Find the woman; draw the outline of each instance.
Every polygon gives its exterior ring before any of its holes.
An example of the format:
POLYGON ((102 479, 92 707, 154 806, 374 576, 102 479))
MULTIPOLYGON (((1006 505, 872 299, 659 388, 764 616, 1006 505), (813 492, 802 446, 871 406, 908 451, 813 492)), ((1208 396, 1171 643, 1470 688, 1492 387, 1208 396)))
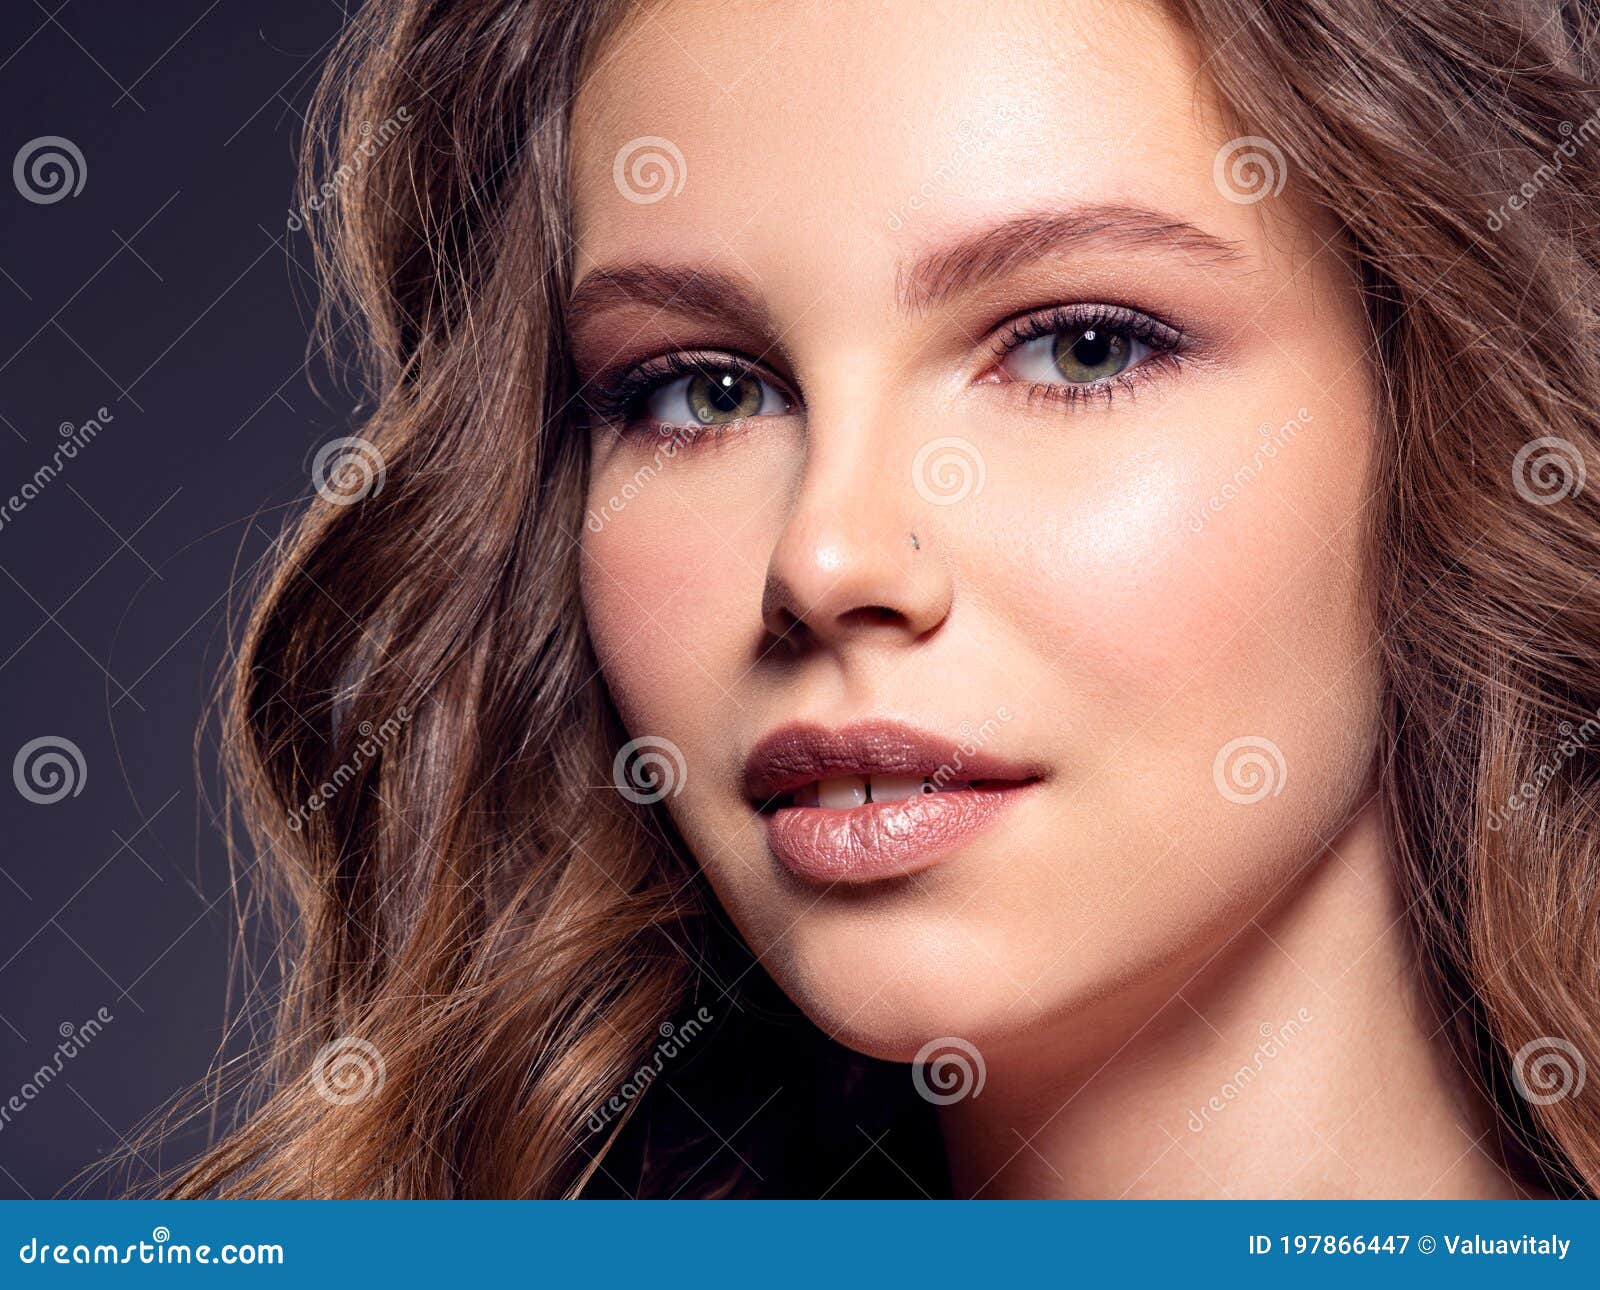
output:
POLYGON ((368 5, 324 83, 330 146, 302 208, 371 348, 375 407, 359 434, 318 456, 319 493, 255 607, 236 672, 232 748, 262 857, 289 896, 286 994, 264 1100, 177 1184, 179 1195, 1502 1196, 1591 1193, 1600 1179, 1600 1124, 1585 1067, 1597 1044, 1595 927, 1600 513, 1584 480, 1597 446, 1595 47, 1586 5, 1359 0, 762 5, 388 0, 368 5))

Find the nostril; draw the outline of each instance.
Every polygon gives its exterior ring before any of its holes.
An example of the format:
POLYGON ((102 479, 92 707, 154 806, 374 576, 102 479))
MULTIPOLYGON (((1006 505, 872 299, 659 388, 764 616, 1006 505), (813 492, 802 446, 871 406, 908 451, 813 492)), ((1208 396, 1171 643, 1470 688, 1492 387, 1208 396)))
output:
POLYGON ((905 621, 905 614, 888 606, 876 605, 855 607, 839 615, 837 620, 842 624, 852 624, 864 626, 883 625, 897 625, 905 621))
POLYGON ((778 607, 768 610, 764 617, 765 630, 775 644, 783 644, 793 648, 799 648, 807 630, 804 620, 787 608, 778 607))

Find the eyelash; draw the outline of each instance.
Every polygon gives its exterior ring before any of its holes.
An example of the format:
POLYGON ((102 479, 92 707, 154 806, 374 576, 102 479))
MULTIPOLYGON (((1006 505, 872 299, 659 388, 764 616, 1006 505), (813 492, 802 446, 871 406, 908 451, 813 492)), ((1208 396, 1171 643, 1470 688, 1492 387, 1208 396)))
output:
POLYGON ((1187 337, 1179 329, 1150 314, 1129 307, 1103 304, 1075 304, 1032 311, 1003 324, 992 342, 991 373, 1022 345, 1052 334, 1103 327, 1147 344, 1151 353, 1131 368, 1094 382, 1076 383, 1029 382, 1013 379, 1001 383, 1024 386, 1030 406, 1037 400, 1070 407, 1097 399, 1109 404, 1118 393, 1129 393, 1142 382, 1177 368, 1188 351, 1187 337))
MULTIPOLYGON (((679 351, 641 362, 623 370, 615 376, 596 380, 580 397, 592 427, 612 426, 620 432, 649 427, 655 423, 634 416, 635 412, 654 392, 681 377, 705 373, 734 374, 741 379, 752 376, 782 386, 757 361, 722 351, 687 352, 679 351)), ((737 428, 741 423, 733 422, 723 426, 686 427, 663 424, 655 428, 663 437, 679 434, 692 439, 713 438, 737 428)))
MULTIPOLYGON (((1139 382, 1177 368, 1187 351, 1187 337, 1178 329, 1146 312, 1124 306, 1097 304, 1077 304, 1032 311, 1002 324, 991 343, 991 362, 980 382, 1024 386, 1030 406, 1037 400, 1070 407, 1096 398, 1109 403, 1119 392, 1130 392, 1139 382), (998 380, 992 375, 1010 354, 1029 342, 1048 335, 1093 327, 1109 328, 1146 344, 1151 353, 1135 366, 1101 380, 1079 384, 998 380)), ((682 376, 706 373, 731 374, 741 379, 755 377, 784 390, 784 383, 754 359, 721 351, 675 352, 638 363, 611 377, 601 377, 579 396, 591 427, 612 427, 623 434, 652 430, 661 436, 678 435, 695 440, 717 438, 742 428, 743 421, 697 427, 657 424, 637 415, 638 409, 654 392, 682 376)))

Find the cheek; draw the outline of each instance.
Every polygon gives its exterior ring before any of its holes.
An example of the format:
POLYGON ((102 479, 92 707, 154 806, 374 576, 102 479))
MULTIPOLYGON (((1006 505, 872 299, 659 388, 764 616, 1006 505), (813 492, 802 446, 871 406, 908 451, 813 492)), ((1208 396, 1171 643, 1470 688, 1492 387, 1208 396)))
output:
POLYGON ((1021 465, 1010 497, 1035 499, 997 519, 1012 538, 1009 561, 990 560, 1008 579, 989 594, 1030 609, 1013 627, 1040 640, 1072 724, 1070 759, 1081 798, 1108 806, 1107 846, 1127 845, 1189 858, 1220 878, 1246 884, 1276 852, 1288 861, 1310 836, 1330 836, 1366 781, 1377 712, 1378 664, 1363 575, 1371 433, 1359 388, 1304 408, 1277 394, 1256 401, 1217 396, 1167 405, 1117 452, 1062 468, 1054 497, 1026 485, 1021 465))
POLYGON ((616 451, 593 471, 581 548, 581 588, 587 626, 609 689, 630 734, 663 734, 679 743, 707 737, 707 706, 727 697, 726 683, 749 667, 737 661, 759 640, 761 588, 766 574, 758 538, 769 521, 769 510, 750 490, 729 486, 716 464, 681 458, 659 464, 637 452, 616 451))

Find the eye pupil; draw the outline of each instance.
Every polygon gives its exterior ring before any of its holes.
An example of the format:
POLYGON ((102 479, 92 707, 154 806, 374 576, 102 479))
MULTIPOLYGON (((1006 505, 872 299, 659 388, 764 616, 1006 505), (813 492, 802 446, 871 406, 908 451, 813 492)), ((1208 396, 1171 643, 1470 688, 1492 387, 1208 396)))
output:
POLYGON ((689 409, 701 424, 715 424, 755 415, 759 411, 762 399, 761 381, 751 376, 727 371, 697 374, 690 381, 686 392, 689 409))
POLYGON ((1117 331, 1102 327, 1091 327, 1061 332, 1056 339, 1053 356, 1056 367, 1069 381, 1086 382, 1102 379, 1120 372, 1127 364, 1129 353, 1128 337, 1117 331))
POLYGON ((1072 348, 1074 358, 1084 366, 1097 366, 1105 362, 1110 352, 1112 339, 1108 333, 1091 329, 1084 332, 1072 348))

